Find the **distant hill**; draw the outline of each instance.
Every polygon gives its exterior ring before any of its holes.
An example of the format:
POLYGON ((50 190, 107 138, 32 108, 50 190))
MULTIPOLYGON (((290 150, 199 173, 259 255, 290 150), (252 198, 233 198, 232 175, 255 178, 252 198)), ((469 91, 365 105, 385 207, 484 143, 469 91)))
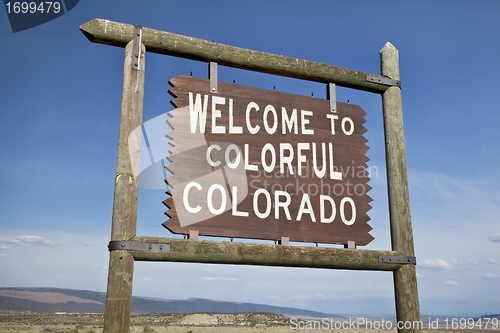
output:
POLYGON ((485 314, 487 315, 483 315, 477 318, 475 318, 475 320, 482 319, 491 319, 496 318, 500 320, 500 314, 485 314))
MULTIPOLYGON (((104 313, 106 293, 90 291, 55 288, 0 288, 0 312, 13 311, 57 312, 104 313)), ((132 313, 137 314, 160 313, 198 313, 202 312, 223 313, 262 312, 300 317, 333 318, 344 318, 343 316, 293 308, 281 307, 260 304, 248 303, 230 302, 196 298, 192 298, 185 300, 173 300, 132 296, 132 313)))

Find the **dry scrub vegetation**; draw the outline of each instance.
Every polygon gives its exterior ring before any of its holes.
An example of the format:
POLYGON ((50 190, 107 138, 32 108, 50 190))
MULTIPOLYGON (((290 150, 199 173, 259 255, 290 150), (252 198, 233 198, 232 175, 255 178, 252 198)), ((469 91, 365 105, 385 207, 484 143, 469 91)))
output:
MULTIPOLYGON (((132 315, 130 333, 229 333, 233 332, 240 333, 284 333, 301 331, 306 332, 364 333, 396 333, 398 330, 368 329, 353 330, 347 329, 336 329, 298 330, 290 328, 290 318, 283 315, 264 313, 219 314, 215 313, 200 313, 196 314, 164 314, 132 315)), ((7 332, 36 333, 103 333, 103 314, 61 314, 19 313, 0 313, 0 333, 7 332)), ((434 333, 451 333, 452 330, 424 330, 421 332, 434 333)), ((498 333, 500 330, 486 330, 482 329, 475 332, 490 333, 498 333)), ((468 332, 462 330, 458 332, 468 332)))
MULTIPOLYGON (((199 314, 165 314, 131 315, 131 332, 135 333, 188 332, 231 332, 238 328, 253 328, 249 332, 261 332, 267 328, 286 328, 289 324, 289 318, 282 315, 262 313, 218 314, 208 313, 199 314)), ((102 332, 103 322, 103 314, 36 314, 27 313, 23 314, 0 314, 0 332, 15 332, 46 333, 50 332, 57 333, 95 333, 102 332)))

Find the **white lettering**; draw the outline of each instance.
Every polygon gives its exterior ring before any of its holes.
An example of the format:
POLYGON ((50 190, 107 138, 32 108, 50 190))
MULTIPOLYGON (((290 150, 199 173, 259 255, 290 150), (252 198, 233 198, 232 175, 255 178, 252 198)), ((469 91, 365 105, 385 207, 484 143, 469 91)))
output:
POLYGON ((319 170, 317 164, 316 143, 312 143, 312 148, 313 168, 317 178, 322 178, 325 176, 326 172, 326 144, 322 142, 322 166, 321 170, 319 170))
POLYGON ((333 162, 333 156, 334 152, 333 147, 333 143, 329 142, 329 153, 330 171, 330 179, 341 180, 342 180, 342 173, 337 171, 334 171, 333 162))
POLYGON ((302 176, 302 162, 306 163, 306 156, 302 154, 302 151, 305 150, 309 150, 310 146, 310 144, 308 143, 297 143, 297 147, 298 173, 299 176, 302 176))
POLYGON ((330 223, 335 219, 336 213, 336 206, 334 201, 330 196, 324 195, 320 195, 320 222, 323 223, 330 223), (332 213, 330 217, 328 218, 325 217, 325 201, 328 201, 330 204, 332 209, 332 213))
POLYGON ((208 164, 212 166, 212 167, 216 167, 220 165, 220 160, 219 160, 215 162, 211 159, 211 152, 214 148, 215 149, 219 151, 221 150, 221 147, 219 145, 215 144, 209 146, 206 153, 206 157, 208 164))
POLYGON ((225 187, 219 184, 214 184, 212 185, 211 185, 207 193, 207 205, 210 212, 215 215, 219 215, 223 213, 225 211, 226 203, 226 192, 225 187), (221 200, 221 206, 217 209, 216 210, 213 206, 213 191, 218 190, 221 194, 222 199, 221 200))
POLYGON ((258 167, 257 165, 253 165, 249 164, 249 146, 250 145, 246 144, 244 146, 245 153, 244 160, 245 166, 245 170, 254 171, 258 171, 258 167))
POLYGON ((203 188, 202 187, 199 183, 195 182, 190 182, 185 186, 183 194, 183 203, 186 210, 191 213, 197 213, 201 210, 201 206, 198 205, 194 208, 189 205, 188 199, 189 195, 189 191, 192 187, 196 187, 199 191, 203 188))
POLYGON ((288 128, 289 133, 292 133, 292 129, 293 127, 293 132, 294 134, 298 134, 298 126, 297 113, 297 109, 293 109, 291 117, 289 118, 285 107, 282 107, 282 134, 286 134, 286 129, 288 128))
POLYGON ((243 132, 243 128, 240 126, 234 126, 233 106, 233 99, 229 99, 229 133, 232 134, 242 134, 243 132))
POLYGON ((217 109, 217 105, 225 105, 225 98, 220 96, 212 96, 212 133, 220 134, 224 134, 226 131, 225 126, 217 125, 216 124, 216 120, 221 117, 221 111, 217 109))
POLYGON ((235 144, 230 144, 227 148, 225 152, 225 159, 226 165, 232 169, 236 169, 240 163, 241 159, 241 152, 239 147, 235 144), (235 151, 236 155, 236 156, 232 162, 230 159, 230 155, 231 151, 235 151))
POLYGON ((350 135, 354 132, 354 124, 352 120, 348 117, 344 117, 342 120, 341 124, 342 130, 344 133, 344 134, 349 136, 350 135), (345 125, 346 122, 349 122, 350 126, 350 128, 348 132, 345 127, 345 125))
POLYGON ((248 217, 250 213, 246 212, 242 212, 237 210, 238 199, 237 194, 237 188, 236 186, 232 186, 232 215, 235 216, 248 217))
POLYGON ((255 215, 260 218, 263 219, 267 218, 270 215, 272 203, 271 205, 271 198, 269 192, 264 189, 260 188, 255 191, 253 199, 253 207, 255 215), (263 193, 266 199, 266 209, 264 213, 259 212, 258 201, 258 197, 263 193))
POLYGON ((335 125, 334 121, 339 118, 338 117, 337 115, 328 114, 326 115, 331 121, 331 134, 334 135, 335 135, 335 125))
POLYGON ((270 134, 274 134, 276 131, 278 124, 278 118, 277 113, 275 109, 272 105, 267 105, 264 111, 263 116, 264 127, 267 133, 270 134), (268 113, 271 112, 273 116, 273 126, 269 128, 268 117, 268 113))
POLYGON ((259 124, 254 127, 251 125, 250 120, 250 112, 253 108, 254 109, 257 111, 261 110, 260 109, 258 105, 254 102, 250 102, 247 106, 246 113, 246 123, 248 131, 252 134, 257 134, 260 128, 259 124))
POLYGON ((301 133, 303 134, 310 135, 314 135, 314 129, 306 129, 306 124, 307 126, 310 122, 310 120, 305 118, 307 117, 305 116, 313 116, 313 112, 311 111, 301 110, 301 133))
POLYGON ((315 215, 310 202, 309 195, 306 193, 304 193, 300 204, 299 209, 296 220, 299 221, 301 220, 304 213, 308 213, 310 216, 312 221, 316 223, 315 215))
POLYGON ((283 208, 284 211, 287 218, 287 220, 291 220, 291 217, 288 206, 290 205, 291 201, 291 195, 288 193, 284 191, 279 191, 277 190, 274 192, 275 196, 275 219, 279 220, 280 219, 279 214, 279 207, 283 208), (282 202, 280 202, 279 197, 282 196, 286 198, 286 201, 282 202))
POLYGON ((288 166, 288 172, 292 175, 294 174, 293 169, 291 164, 293 160, 294 156, 294 153, 292 145, 288 143, 280 143, 280 173, 283 174, 285 173, 284 169, 284 165, 287 164, 288 166), (284 156, 284 151, 286 150, 290 151, 288 156, 284 156))
POLYGON ((354 201, 349 197, 345 197, 341 200, 340 205, 340 214, 342 222, 347 225, 351 225, 355 222, 356 218, 356 209, 354 201), (346 201, 347 202, 351 205, 352 215, 350 220, 346 220, 344 209, 346 201))
POLYGON ((270 173, 274 170, 276 163, 276 153, 274 148, 272 144, 268 143, 263 147, 261 154, 261 161, 263 169, 267 172, 270 173), (266 153, 268 150, 271 154, 271 163, 267 165, 266 158, 266 153))
POLYGON ((196 99, 193 104, 193 93, 189 91, 189 101, 190 117, 191 133, 196 133, 196 125, 199 115, 200 121, 200 133, 205 133, 205 130, 207 114, 208 100, 209 96, 206 94, 203 103, 203 110, 202 107, 202 98, 200 93, 196 94, 196 99))

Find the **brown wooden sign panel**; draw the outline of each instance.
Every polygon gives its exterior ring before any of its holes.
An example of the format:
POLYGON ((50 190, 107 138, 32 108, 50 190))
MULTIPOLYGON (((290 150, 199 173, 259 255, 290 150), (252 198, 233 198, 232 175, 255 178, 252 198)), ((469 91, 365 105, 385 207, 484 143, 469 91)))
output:
POLYGON ((371 199, 367 193, 371 188, 368 184, 366 145, 364 122, 365 111, 359 106, 337 102, 337 112, 331 111, 327 100, 219 82, 217 93, 211 93, 209 80, 178 75, 170 81, 172 89, 168 92, 176 98, 172 102, 176 109, 170 112, 169 123, 173 129, 170 135, 172 148, 167 167, 172 174, 166 180, 171 190, 167 193, 172 196, 163 202, 170 209, 165 213, 171 218, 162 225, 174 233, 188 234, 190 230, 199 230, 199 235, 278 240, 288 236, 290 241, 346 244, 352 240, 358 245, 367 245, 371 240, 368 211, 371 199))

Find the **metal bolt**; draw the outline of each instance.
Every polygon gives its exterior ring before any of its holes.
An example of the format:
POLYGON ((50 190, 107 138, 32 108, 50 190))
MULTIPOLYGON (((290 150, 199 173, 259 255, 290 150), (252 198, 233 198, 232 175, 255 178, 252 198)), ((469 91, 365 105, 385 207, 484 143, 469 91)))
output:
POLYGON ((122 242, 121 247, 125 247, 125 243, 124 245, 122 242))
POLYGON ((385 258, 384 257, 380 258, 383 260, 381 261, 385 261, 385 258))
POLYGON ((213 88, 211 89, 214 91, 217 89, 213 88))
POLYGON ((120 256, 120 259, 123 259, 123 256, 120 256))
POLYGON ((137 54, 134 56, 137 58, 140 56, 137 54))
POLYGON ((150 244, 149 249, 152 249, 152 246, 150 244))
POLYGON ((163 246, 160 246, 160 250, 163 250, 163 246))
POLYGON ((136 34, 138 35, 136 36, 140 36, 140 32, 136 34))
POLYGON ((392 261, 392 258, 389 258, 389 261, 392 261))
POLYGON ((138 63, 133 64, 136 66, 138 66, 138 63))

